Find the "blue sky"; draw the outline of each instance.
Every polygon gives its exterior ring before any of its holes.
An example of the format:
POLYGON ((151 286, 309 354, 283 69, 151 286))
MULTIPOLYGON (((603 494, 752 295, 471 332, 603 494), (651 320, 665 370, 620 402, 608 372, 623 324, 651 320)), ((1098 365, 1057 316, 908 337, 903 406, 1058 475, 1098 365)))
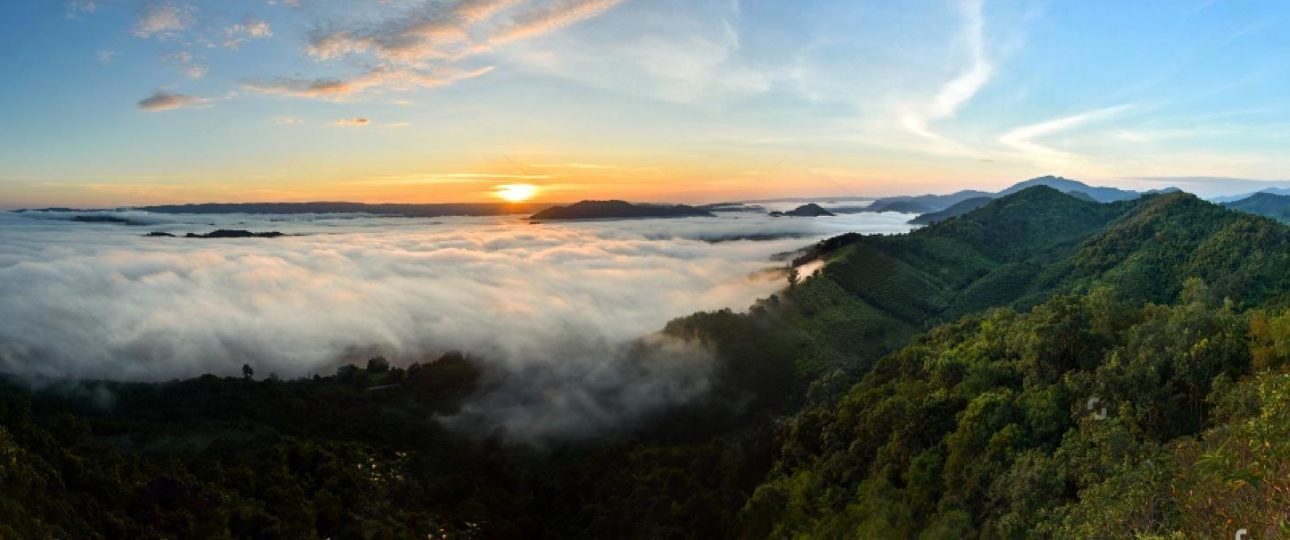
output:
POLYGON ((875 195, 994 187, 1049 173, 1105 184, 1150 188, 1171 183, 1204 194, 1249 191, 1262 185, 1237 179, 1290 180, 1290 71, 1290 34, 1285 26, 1290 3, 1229 0, 1016 2, 1012 1, 444 0, 75 0, 10 0, 0 5, 0 65, 8 75, 0 85, 0 206, 126 204, 212 200, 485 200, 503 183, 532 183, 552 201, 596 197, 692 201, 811 194, 875 195))

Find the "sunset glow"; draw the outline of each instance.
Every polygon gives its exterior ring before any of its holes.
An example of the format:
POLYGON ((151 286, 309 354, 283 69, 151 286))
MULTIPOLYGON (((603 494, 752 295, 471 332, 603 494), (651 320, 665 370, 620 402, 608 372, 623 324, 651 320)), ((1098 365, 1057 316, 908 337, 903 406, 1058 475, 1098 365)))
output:
POLYGON ((580 0, 496 2, 186 1, 0 2, 0 64, 12 75, 0 87, 0 207, 99 206, 220 201, 496 202, 491 185, 532 183, 559 200, 614 198, 692 203, 788 196, 886 195, 1004 187, 1016 179, 1051 174, 1142 189, 1176 185, 1205 193, 1207 179, 1290 179, 1279 121, 1290 73, 1279 67, 1286 6, 1268 2, 1253 10, 1234 2, 1131 3, 1110 19, 1102 2, 1059 2, 1051 9, 1015 2, 936 0, 912 10, 902 3, 814 0, 809 2, 580 0), (416 21, 441 21, 433 33, 416 26, 416 21))
POLYGON ((531 184, 507 184, 505 185, 500 185, 496 187, 496 195, 505 201, 515 203, 525 201, 531 198, 538 192, 538 187, 531 184))

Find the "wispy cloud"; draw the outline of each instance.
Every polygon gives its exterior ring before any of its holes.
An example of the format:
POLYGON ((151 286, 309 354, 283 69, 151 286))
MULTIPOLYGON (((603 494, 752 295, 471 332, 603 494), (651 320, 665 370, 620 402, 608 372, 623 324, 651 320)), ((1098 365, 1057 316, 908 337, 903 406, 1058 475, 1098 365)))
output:
POLYGON ((223 47, 236 49, 248 41, 272 37, 273 33, 269 22, 248 17, 241 22, 228 27, 224 29, 224 33, 225 39, 223 43, 223 47))
POLYGON ((960 4, 963 21, 963 38, 967 53, 967 64, 958 76, 944 84, 930 102, 923 107, 906 112, 901 118, 901 125, 913 134, 959 149, 957 143, 934 131, 930 126, 932 122, 954 117, 962 106, 974 97, 990 79, 993 68, 986 54, 984 40, 983 0, 962 0, 960 4))
POLYGON ((151 96, 139 101, 136 106, 142 110, 152 112, 162 111, 186 107, 201 106, 208 105, 211 101, 208 99, 182 94, 169 92, 164 90, 159 90, 151 96))
POLYGON ((307 49, 309 56, 319 61, 349 59, 366 70, 363 74, 350 78, 328 77, 313 79, 285 78, 249 79, 243 82, 249 88, 259 92, 318 99, 341 99, 369 91, 396 90, 439 86, 479 76, 490 71, 491 67, 458 68, 454 65, 508 43, 545 34, 594 17, 619 4, 622 0, 458 0, 454 2, 425 2, 377 20, 338 25, 312 34, 307 49))
POLYGON ((98 5, 94 0, 71 0, 66 3, 66 17, 73 19, 81 18, 83 16, 92 14, 96 12, 98 5))
POLYGON ((1032 124, 1020 126, 1010 130, 999 137, 999 142, 1032 158, 1045 160, 1071 158, 1074 154, 1040 144, 1036 139, 1073 129, 1090 123, 1103 120, 1120 114, 1132 108, 1130 104, 1114 106, 1096 109, 1032 124))
POLYGON ((209 68, 192 54, 186 51, 179 51, 167 55, 163 57, 163 61, 179 70, 186 76, 190 78, 197 79, 203 78, 207 73, 209 68))
POLYGON ((435 87, 481 76, 493 70, 491 66, 468 71, 445 68, 432 73, 403 69, 374 69, 362 75, 346 80, 335 78, 320 78, 310 79, 290 78, 248 79, 241 81, 247 89, 259 93, 337 101, 348 99, 357 94, 376 89, 404 90, 419 87, 435 87))
POLYGON ((140 12, 132 31, 135 36, 141 38, 160 37, 165 38, 173 36, 177 32, 184 30, 193 24, 195 17, 195 8, 170 4, 151 4, 140 12))

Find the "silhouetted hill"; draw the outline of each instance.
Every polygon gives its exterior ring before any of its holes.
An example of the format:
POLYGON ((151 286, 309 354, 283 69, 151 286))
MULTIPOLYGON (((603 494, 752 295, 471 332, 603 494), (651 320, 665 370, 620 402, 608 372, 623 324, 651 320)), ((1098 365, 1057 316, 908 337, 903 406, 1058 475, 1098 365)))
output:
POLYGON ((814 203, 810 203, 799 206, 792 210, 784 212, 771 212, 768 214, 772 216, 807 217, 835 216, 835 214, 814 203))
POLYGON ((875 212, 926 213, 942 210, 952 205, 969 199, 981 197, 993 197, 994 193, 976 190, 965 190, 945 195, 937 195, 931 194, 915 196, 902 196, 886 197, 878 199, 866 207, 857 208, 856 211, 875 212))
POLYGON ((1111 202, 1135 199, 1145 193, 1109 187, 1093 187, 1078 181, 1052 176, 1043 176, 1017 183, 997 193, 972 190, 967 190, 945 195, 902 196, 882 198, 860 211, 883 212, 898 212, 924 214, 943 211, 963 201, 985 197, 995 198, 1019 192, 1032 187, 1045 186, 1076 197, 1099 202, 1111 202))
MULTIPOLYGON (((274 238, 285 236, 283 233, 277 231, 259 232, 254 232, 245 230, 229 229, 219 229, 208 233, 187 233, 183 238, 206 239, 211 238, 215 239, 226 238, 274 238)), ((167 232, 153 231, 143 236, 152 237, 176 237, 176 235, 167 232)))
POLYGON ((703 217, 715 217, 712 213, 701 208, 683 205, 632 204, 621 200, 608 200, 606 201, 584 201, 566 206, 555 206, 533 214, 529 219, 536 220, 577 220, 600 219, 646 218, 703 217))
POLYGON ((1093 187, 1078 181, 1050 175, 1031 179, 1016 184, 999 192, 998 196, 1003 196, 1018 192, 1036 186, 1046 186, 1062 192, 1076 192, 1086 194, 1094 200, 1100 202, 1110 202, 1134 199, 1142 195, 1138 192, 1110 187, 1093 187))
POLYGON ((1240 211, 1272 218, 1284 222, 1290 222, 1290 195, 1281 195, 1268 192, 1259 192, 1241 200, 1223 203, 1225 207, 1240 211))
POLYGON ((86 223, 104 223, 117 224, 131 226, 138 226, 145 225, 148 223, 132 219, 116 216, 96 214, 97 215, 78 215, 73 217, 70 221, 86 223))
POLYGON ((299 203, 213 203, 147 206, 137 208, 151 212, 175 214, 225 214, 234 213, 267 214, 347 214, 354 213, 401 217, 484 216, 526 214, 545 208, 550 205, 534 203, 452 203, 430 204, 371 204, 347 202, 303 202, 299 203))
POLYGON ((912 224, 926 225, 964 214, 991 202, 994 199, 990 197, 977 197, 958 202, 943 210, 936 212, 924 213, 909 221, 912 224))

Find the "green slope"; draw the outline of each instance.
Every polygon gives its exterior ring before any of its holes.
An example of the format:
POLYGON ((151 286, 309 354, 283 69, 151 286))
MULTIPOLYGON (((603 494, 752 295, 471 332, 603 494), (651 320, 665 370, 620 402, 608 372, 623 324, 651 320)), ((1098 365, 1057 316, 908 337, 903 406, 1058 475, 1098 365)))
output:
POLYGON ((1290 380, 1280 374, 1290 360, 1290 312, 1273 318, 1243 309, 1282 309, 1290 291, 1290 229, 1265 218, 1234 212, 1178 192, 1107 205, 1083 202, 1043 188, 1032 188, 906 236, 833 240, 833 258, 819 277, 907 324, 958 318, 919 336, 866 371, 850 389, 810 403, 785 423, 776 467, 743 509, 741 537, 1089 537, 1115 530, 1130 536, 1204 532, 1208 536, 1233 534, 1231 522, 1213 518, 1214 511, 1241 516, 1260 530, 1290 530, 1290 525, 1266 509, 1281 505, 1290 456, 1258 445, 1285 422, 1267 414, 1285 409, 1290 380), (1240 415, 1215 416, 1215 403, 1242 398, 1240 415), (1085 409, 1091 396, 1109 407, 1110 417, 1102 422, 1085 409), (1260 454, 1236 451, 1206 437, 1256 445, 1260 454), (1233 384, 1253 370, 1266 372, 1269 379, 1233 384))

